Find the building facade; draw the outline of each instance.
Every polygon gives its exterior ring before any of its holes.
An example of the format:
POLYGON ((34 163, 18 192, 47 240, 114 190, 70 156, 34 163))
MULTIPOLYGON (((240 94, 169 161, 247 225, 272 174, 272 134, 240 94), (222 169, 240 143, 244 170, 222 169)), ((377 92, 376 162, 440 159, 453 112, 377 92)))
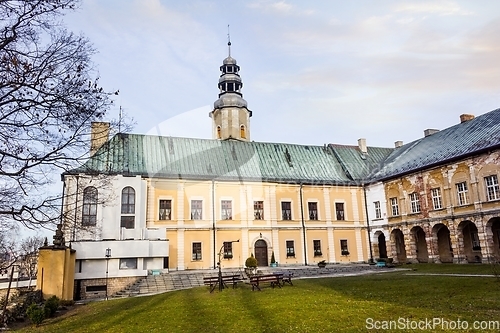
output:
POLYGON ((114 293, 143 276, 176 270, 240 268, 249 256, 255 255, 259 266, 268 266, 273 255, 280 266, 314 264, 323 260, 329 263, 369 262, 377 258, 391 257, 397 262, 483 262, 497 259, 500 255, 500 193, 498 185, 500 154, 500 110, 495 110, 476 118, 464 115, 461 123, 441 131, 426 130, 425 137, 405 145, 398 141, 395 148, 369 147, 363 138, 354 146, 332 144, 321 146, 250 142, 250 119, 252 115, 241 92, 240 68, 230 54, 222 64, 218 86, 221 91, 211 113, 213 140, 154 136, 120 133, 108 139, 109 127, 104 123, 94 123, 90 158, 82 166, 63 174, 65 197, 63 204, 65 240, 76 253, 75 276, 75 298, 101 297, 104 292, 114 293))

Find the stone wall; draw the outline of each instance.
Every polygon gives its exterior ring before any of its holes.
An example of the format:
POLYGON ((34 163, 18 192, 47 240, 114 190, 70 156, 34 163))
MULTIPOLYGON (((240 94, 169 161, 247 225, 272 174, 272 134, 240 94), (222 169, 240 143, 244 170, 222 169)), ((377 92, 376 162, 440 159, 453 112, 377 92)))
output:
POLYGON ((108 297, 124 289, 130 285, 143 278, 144 277, 119 277, 117 278, 108 278, 106 282, 106 278, 95 279, 79 280, 75 280, 75 293, 79 292, 79 297, 75 297, 75 299, 84 299, 105 298, 106 294, 106 290, 105 287, 107 282, 108 297), (92 286, 97 288, 101 287, 103 289, 92 291, 87 291, 88 287, 92 287, 92 286), (78 289, 78 284, 81 286, 78 289))

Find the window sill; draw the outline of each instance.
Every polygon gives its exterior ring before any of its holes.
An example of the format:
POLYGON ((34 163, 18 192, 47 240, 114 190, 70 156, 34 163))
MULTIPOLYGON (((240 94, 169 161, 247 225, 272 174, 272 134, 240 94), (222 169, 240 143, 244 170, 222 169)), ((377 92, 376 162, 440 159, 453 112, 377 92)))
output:
POLYGON ((380 221, 385 219, 382 218, 374 218, 376 219, 372 219, 372 221, 380 221))
POLYGON ((447 209, 444 207, 440 208, 435 208, 431 210, 432 212, 443 211, 447 209))

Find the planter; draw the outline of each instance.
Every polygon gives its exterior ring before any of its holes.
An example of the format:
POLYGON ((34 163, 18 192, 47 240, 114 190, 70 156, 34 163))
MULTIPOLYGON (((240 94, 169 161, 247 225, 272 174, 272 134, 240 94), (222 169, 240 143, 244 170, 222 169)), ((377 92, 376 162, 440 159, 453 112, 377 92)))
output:
POLYGON ((278 263, 276 262, 272 263, 270 263, 270 267, 277 267, 278 265, 278 263))
POLYGON ((252 276, 256 274, 257 268, 258 267, 246 267, 245 270, 246 275, 248 276, 252 276))

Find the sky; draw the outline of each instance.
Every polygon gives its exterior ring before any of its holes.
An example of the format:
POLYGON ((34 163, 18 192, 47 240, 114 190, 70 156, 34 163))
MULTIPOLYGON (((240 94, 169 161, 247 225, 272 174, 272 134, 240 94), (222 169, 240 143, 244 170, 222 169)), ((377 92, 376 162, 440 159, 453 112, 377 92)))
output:
POLYGON ((93 59, 100 76, 100 82, 108 91, 120 90, 110 115, 117 116, 119 106, 137 121, 133 133, 157 133, 181 137, 212 138, 212 125, 209 116, 219 92, 217 87, 222 61, 228 55, 227 34, 230 25, 231 54, 238 62, 243 83, 242 94, 252 112, 250 140, 265 142, 281 142, 312 145, 331 143, 356 145, 359 138, 366 138, 368 146, 393 147, 395 141, 409 142, 421 138, 426 128, 443 129, 458 123, 460 113, 479 115, 500 107, 500 1, 287 1, 261 0, 239 1, 109 0, 83 0, 80 9, 64 18, 67 28, 90 38, 98 52, 93 59))

